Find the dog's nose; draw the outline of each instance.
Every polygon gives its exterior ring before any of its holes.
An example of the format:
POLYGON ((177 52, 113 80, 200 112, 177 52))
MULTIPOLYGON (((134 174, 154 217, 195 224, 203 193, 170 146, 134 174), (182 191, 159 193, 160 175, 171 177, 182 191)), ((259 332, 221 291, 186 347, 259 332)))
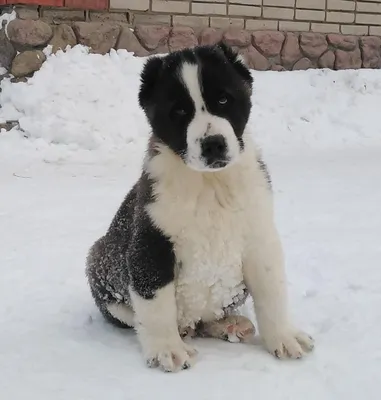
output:
POLYGON ((225 139, 222 135, 213 135, 211 136, 207 136, 201 143, 201 155, 206 161, 208 165, 212 164, 217 161, 222 161, 226 159, 227 147, 225 139))

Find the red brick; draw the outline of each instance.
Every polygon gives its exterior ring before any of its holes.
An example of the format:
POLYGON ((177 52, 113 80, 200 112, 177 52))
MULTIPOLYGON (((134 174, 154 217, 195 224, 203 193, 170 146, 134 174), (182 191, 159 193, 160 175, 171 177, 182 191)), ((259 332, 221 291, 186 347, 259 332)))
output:
POLYGON ((69 8, 73 8, 91 10, 104 10, 108 9, 109 5, 109 0, 65 0, 65 6, 69 8))
POLYGON ((64 5, 64 0, 19 0, 21 1, 13 0, 6 0, 7 4, 29 4, 45 6, 55 6, 55 7, 64 5))

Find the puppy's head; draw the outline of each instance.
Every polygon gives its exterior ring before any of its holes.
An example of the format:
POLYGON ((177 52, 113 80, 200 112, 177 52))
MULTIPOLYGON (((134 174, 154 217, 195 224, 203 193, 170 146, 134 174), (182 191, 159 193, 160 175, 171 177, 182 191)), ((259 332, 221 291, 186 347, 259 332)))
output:
POLYGON ((251 110, 252 77, 248 69, 237 54, 224 44, 213 46, 202 46, 173 53, 163 57, 153 57, 147 61, 142 72, 139 102, 146 114, 155 136, 180 157, 190 168, 200 171, 216 171, 235 163, 239 158, 244 149, 244 142, 242 138, 251 110))

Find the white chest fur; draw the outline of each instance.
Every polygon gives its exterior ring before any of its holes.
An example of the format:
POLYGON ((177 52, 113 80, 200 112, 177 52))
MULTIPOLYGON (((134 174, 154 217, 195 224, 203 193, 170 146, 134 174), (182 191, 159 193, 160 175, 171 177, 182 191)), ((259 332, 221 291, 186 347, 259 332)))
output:
POLYGON ((201 319, 207 321, 223 317, 223 309, 231 304, 236 296, 242 295, 244 288, 242 266, 243 258, 253 222, 251 209, 256 206, 254 200, 257 185, 261 190, 266 183, 258 167, 255 150, 249 148, 242 157, 241 162, 225 170, 213 173, 201 173, 190 170, 179 159, 166 149, 161 149, 161 154, 149 162, 148 172, 155 177, 156 182, 154 189, 156 197, 155 202, 149 206, 148 211, 155 222, 170 239, 173 244, 178 264, 176 271, 176 291, 179 327, 191 327, 201 319))

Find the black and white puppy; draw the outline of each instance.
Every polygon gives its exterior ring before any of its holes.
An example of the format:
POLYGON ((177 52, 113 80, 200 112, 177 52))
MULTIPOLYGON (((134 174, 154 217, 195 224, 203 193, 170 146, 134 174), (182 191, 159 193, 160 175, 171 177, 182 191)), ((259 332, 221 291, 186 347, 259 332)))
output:
MULTIPOLYGON (((242 60, 227 46, 220 44, 215 46, 202 46, 148 59, 142 72, 139 100, 152 128, 152 132, 141 176, 123 202, 106 234, 93 245, 87 258, 87 275, 95 302, 106 319, 120 326, 135 327, 146 360, 150 366, 159 366, 168 372, 191 367, 196 351, 181 338, 181 332, 202 326, 205 333, 224 332, 229 313, 244 301, 247 292, 253 297, 259 332, 267 349, 277 357, 300 358, 304 352, 313 349, 313 338, 293 326, 288 315, 285 271, 281 244, 274 221, 271 187, 265 166, 246 129, 251 109, 252 76, 242 60)), ((236 332, 238 339, 249 325, 238 326, 236 332)))

